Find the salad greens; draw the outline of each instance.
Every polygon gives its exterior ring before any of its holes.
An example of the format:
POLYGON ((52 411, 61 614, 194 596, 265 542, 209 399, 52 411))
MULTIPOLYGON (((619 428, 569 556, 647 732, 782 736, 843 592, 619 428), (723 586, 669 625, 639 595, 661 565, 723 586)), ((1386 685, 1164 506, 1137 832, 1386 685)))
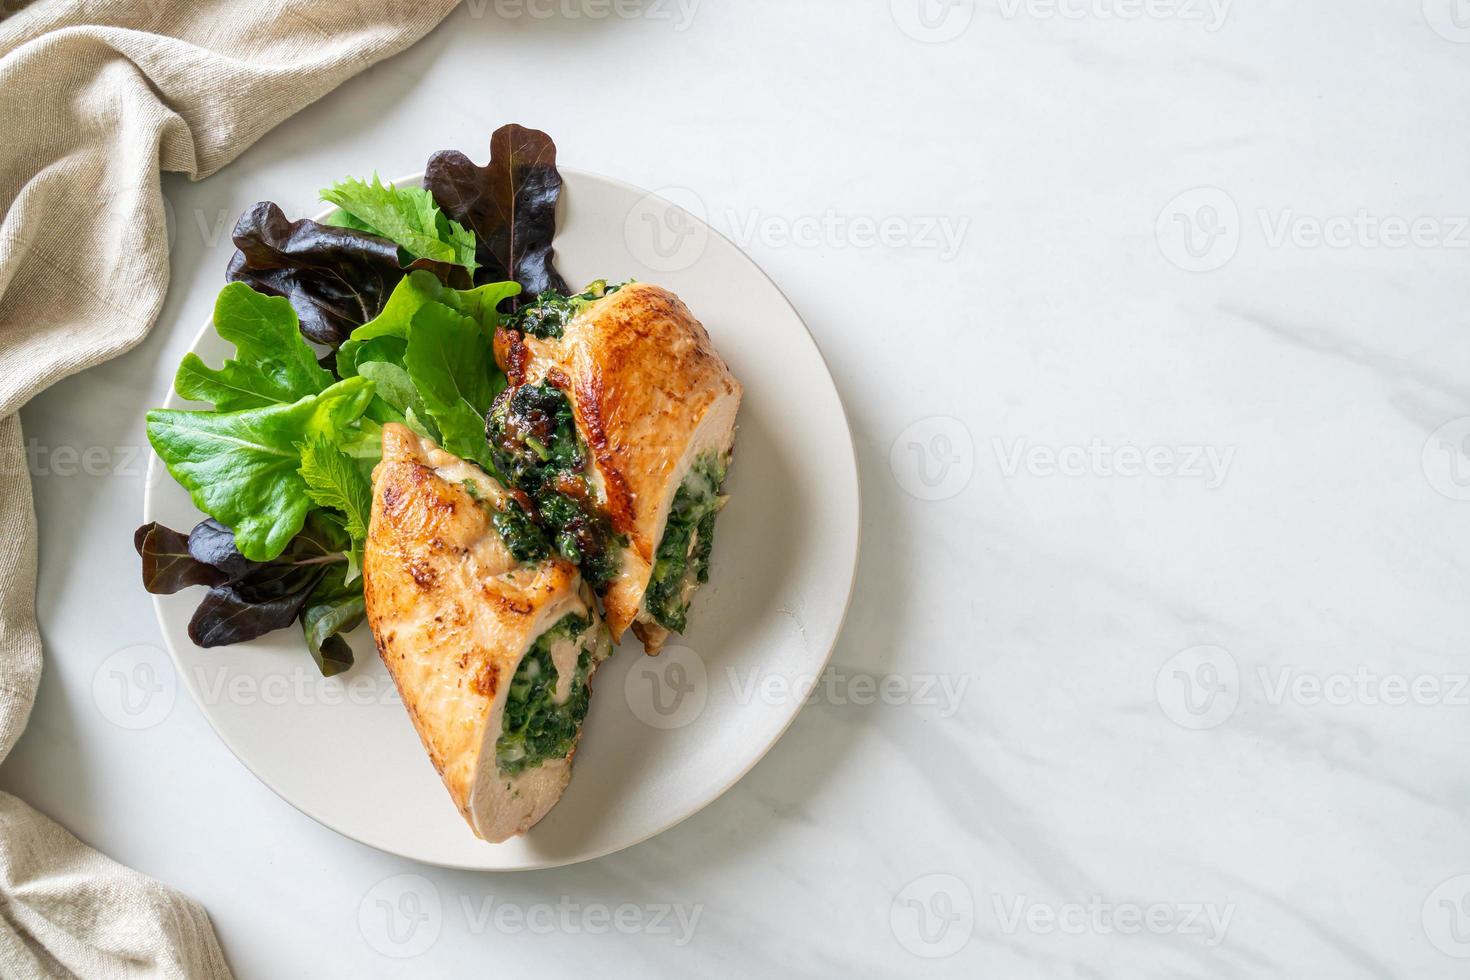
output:
MULTIPOLYGON (((289 220, 277 205, 262 201, 243 214, 232 236, 237 249, 213 311, 216 330, 236 350, 218 367, 190 352, 175 374, 178 395, 207 406, 192 410, 157 409, 147 414, 147 435, 157 454, 206 517, 188 535, 153 523, 135 535, 146 588, 165 595, 197 584, 209 589, 189 625, 191 638, 203 647, 241 642, 299 620, 307 646, 325 675, 350 667, 353 653, 341 636, 364 618, 360 563, 371 512, 371 471, 381 454, 381 425, 396 421, 495 473, 483 421, 506 381, 491 352, 503 313, 524 289, 566 288, 550 262, 558 188, 554 144, 540 132, 506 126, 492 137, 492 163, 480 169, 458 154, 437 154, 429 167, 438 175, 421 189, 347 177, 320 193, 336 209, 326 221, 289 220)), ((524 560, 544 559, 552 550, 533 513, 515 504, 495 514, 495 525, 524 560)))
POLYGON ((596 637, 586 636, 593 625, 588 618, 569 613, 540 636, 519 665, 510 686, 503 713, 502 733, 496 742, 496 762, 501 774, 514 775, 552 759, 563 758, 572 750, 590 702, 589 675, 599 653, 596 637), (579 649, 576 668, 566 698, 559 703, 555 699, 559 676, 552 654, 553 645, 563 640, 588 644, 579 649))
MULTIPOLYGON (((325 675, 339 672, 352 664, 351 650, 338 634, 356 627, 362 616, 337 599, 336 584, 345 574, 345 534, 325 510, 312 512, 302 530, 273 562, 250 561, 237 551, 232 530, 212 519, 200 522, 187 537, 154 522, 143 526, 135 533, 135 546, 143 559, 146 587, 155 594, 171 594, 192 585, 206 585, 210 589, 190 620, 189 635, 198 646, 211 647, 245 641, 286 626, 302 615, 309 647, 325 675), (341 610, 328 620, 328 608, 341 610)), ((361 598, 360 584, 354 591, 361 598)))
POLYGON ((335 349, 354 328, 376 317, 394 287, 404 276, 397 245, 383 238, 347 228, 329 226, 306 219, 290 222, 275 203, 261 202, 242 215, 231 236, 237 251, 228 265, 227 280, 241 282, 262 293, 286 298, 298 315, 303 335, 311 342, 335 349))
POLYGON ((301 335, 297 316, 287 299, 262 294, 239 282, 226 286, 215 301, 214 322, 219 336, 237 346, 237 359, 226 360, 221 369, 209 369, 195 353, 186 354, 176 374, 175 387, 182 398, 213 403, 217 411, 230 411, 288 403, 325 390, 336 379, 318 363, 316 354, 301 335))
POLYGON ((345 437, 347 429, 361 417, 372 397, 373 385, 365 379, 350 378, 296 401, 230 412, 154 409, 147 414, 146 430, 150 441, 174 478, 188 491, 198 509, 233 529, 239 552, 252 561, 274 560, 302 528, 311 504, 302 475, 300 445, 318 437, 334 441, 345 437))
POLYGON ((403 360, 406 373, 418 391, 441 436, 440 443, 447 451, 494 471, 484 433, 484 418, 497 391, 505 386, 504 375, 494 368, 490 335, 472 319, 444 305, 431 302, 414 314, 403 360))
POLYGON ((375 173, 370 182, 347 178, 320 192, 321 200, 338 205, 338 210, 328 217, 327 223, 388 238, 412 257, 462 266, 472 276, 479 265, 475 258, 476 244, 474 235, 458 222, 446 218, 427 189, 412 187, 399 188, 391 184, 383 185, 375 173))
POLYGON ((555 230, 555 210, 562 182, 556 167, 556 145, 546 133, 512 124, 500 128, 491 137, 491 159, 483 168, 458 151, 443 151, 431 157, 426 167, 424 185, 449 218, 472 231, 476 240, 477 282, 514 281, 520 283, 529 297, 551 290, 566 294, 571 290, 553 266, 552 242, 555 230))
POLYGON ((318 436, 300 446, 301 458, 300 473, 311 501, 318 506, 343 515, 342 527, 351 540, 344 577, 344 585, 352 583, 360 573, 362 551, 367 535, 371 510, 371 482, 356 460, 334 446, 325 438, 318 436))

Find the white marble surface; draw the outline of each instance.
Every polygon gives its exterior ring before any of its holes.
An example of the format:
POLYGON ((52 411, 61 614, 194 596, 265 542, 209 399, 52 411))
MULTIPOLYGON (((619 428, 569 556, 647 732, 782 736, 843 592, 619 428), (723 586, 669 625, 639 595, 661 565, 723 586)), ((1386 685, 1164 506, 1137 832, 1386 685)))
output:
MULTIPOLYGON (((1470 303, 1470 8, 1461 0, 1180 4, 1157 0, 925 0, 905 0, 652 4, 638 9, 592 0, 507 0, 464 7, 414 50, 365 74, 265 138, 226 171, 199 184, 165 183, 176 221, 174 284, 155 334, 134 353, 58 386, 26 409, 42 535, 39 610, 49 658, 37 711, 0 782, 119 859, 181 887, 207 904, 239 976, 812 975, 1170 978, 1464 976, 1470 954, 1467 626, 1470 538, 1470 303), (771 755, 719 802, 666 835, 598 862, 549 872, 494 877, 414 866, 334 836, 280 801, 228 753, 184 694, 151 728, 114 725, 98 670, 121 649, 161 642, 129 542, 141 508, 141 412, 158 400, 221 279, 233 217, 259 198, 307 213, 315 188, 346 172, 409 173, 444 146, 482 154, 488 131, 515 119, 554 133, 565 162, 692 200, 767 269, 807 319, 829 361, 855 430, 865 498, 864 558, 833 676, 771 755), (410 886, 439 900, 439 915, 388 933, 383 916, 410 886), (891 677, 888 702, 865 704, 868 682, 891 677)), ((325 764, 351 746, 302 746, 325 764)))

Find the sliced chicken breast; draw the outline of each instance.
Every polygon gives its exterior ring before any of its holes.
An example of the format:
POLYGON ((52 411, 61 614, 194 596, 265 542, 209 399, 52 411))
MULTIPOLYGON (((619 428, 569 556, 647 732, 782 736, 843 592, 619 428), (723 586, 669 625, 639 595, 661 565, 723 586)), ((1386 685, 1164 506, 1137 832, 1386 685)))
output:
POLYGON ((493 517, 511 502, 504 488, 480 468, 446 452, 399 424, 383 426, 383 457, 374 472, 372 514, 363 565, 367 617, 380 652, 432 762, 474 833, 490 842, 528 831, 560 798, 570 779, 572 758, 586 710, 591 673, 611 649, 607 633, 574 565, 553 556, 533 563, 516 561, 496 528, 493 517))
POLYGON ((567 396, 588 457, 588 488, 618 536, 626 539, 610 581, 599 583, 607 622, 615 643, 631 625, 649 653, 657 653, 672 629, 681 629, 689 598, 706 573, 713 514, 723 502, 718 492, 731 456, 742 388, 712 344, 705 329, 675 294, 651 283, 629 283, 586 306, 560 328, 560 335, 534 336, 504 330, 497 338, 497 354, 513 385, 550 385, 567 396), (665 541, 672 513, 679 517, 678 540, 665 541), (652 609, 646 601, 652 580, 659 600, 652 609))

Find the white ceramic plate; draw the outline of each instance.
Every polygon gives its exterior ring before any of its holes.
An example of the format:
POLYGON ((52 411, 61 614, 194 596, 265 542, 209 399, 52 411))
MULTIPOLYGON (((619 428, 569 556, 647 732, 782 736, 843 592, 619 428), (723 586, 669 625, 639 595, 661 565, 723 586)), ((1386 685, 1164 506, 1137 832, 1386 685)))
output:
MULTIPOLYGON (((699 811, 747 773, 785 731, 801 706, 802 684, 820 674, 830 657, 851 593, 858 551, 859 509, 857 474, 850 432, 829 372, 800 318, 775 285, 734 245, 667 200, 606 178, 567 168, 555 243, 557 267, 574 287, 597 278, 653 281, 676 291, 701 320, 745 389, 726 508, 719 521, 710 583, 696 596, 688 633, 657 658, 645 657, 633 636, 594 675, 594 694, 571 785, 558 806, 523 838, 492 845, 474 837, 452 804, 424 751, 364 626, 350 636, 357 665, 333 679, 320 677, 296 628, 233 647, 202 650, 189 641, 186 625, 203 592, 196 588, 155 600, 163 634, 184 682, 221 738, 254 774, 292 805, 337 832, 384 851, 443 866, 498 870, 550 867, 598 857, 647 839, 699 811)), ((202 516, 154 457, 144 517, 186 531, 202 516)), ((216 365, 233 351, 206 323, 192 349, 216 365)), ((170 393, 168 407, 190 407, 170 393)))

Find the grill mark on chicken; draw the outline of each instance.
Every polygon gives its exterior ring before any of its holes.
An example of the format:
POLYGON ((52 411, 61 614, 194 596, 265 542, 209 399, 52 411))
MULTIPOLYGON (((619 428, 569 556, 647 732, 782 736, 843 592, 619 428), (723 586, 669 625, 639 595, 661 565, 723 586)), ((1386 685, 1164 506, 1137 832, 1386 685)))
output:
POLYGON ((488 699, 494 698, 498 690, 500 677, 499 665, 492 661, 483 661, 479 672, 475 674, 471 682, 472 689, 477 693, 488 699))
POLYGON ((411 577, 421 590, 427 591, 432 589, 437 579, 437 575, 431 567, 419 560, 410 560, 407 567, 411 577))
POLYGON ((516 387, 524 382, 528 353, 523 336, 519 331, 505 327, 498 327, 493 340, 493 351, 498 365, 505 371, 510 387, 516 387))
POLYGON ((636 516, 632 498, 626 480, 617 465, 616 456, 610 449, 602 414, 604 394, 600 374, 592 371, 576 388, 578 410, 581 416, 589 446, 597 460, 607 496, 606 511, 614 529, 620 534, 629 535, 635 528, 636 516))

